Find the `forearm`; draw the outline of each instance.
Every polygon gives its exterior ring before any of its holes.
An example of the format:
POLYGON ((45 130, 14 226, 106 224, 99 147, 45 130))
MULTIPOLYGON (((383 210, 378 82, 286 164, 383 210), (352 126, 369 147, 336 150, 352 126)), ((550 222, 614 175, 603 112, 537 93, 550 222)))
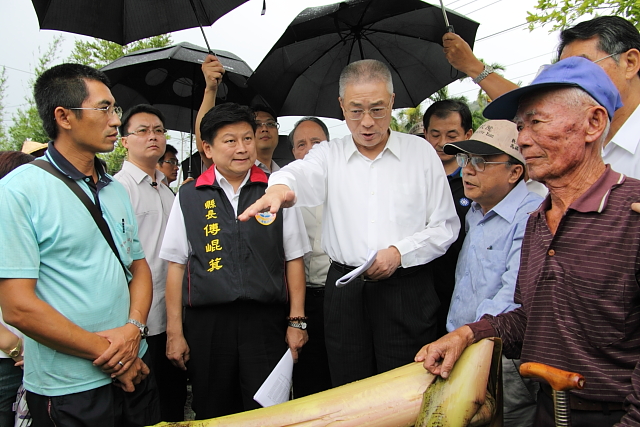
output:
POLYGON ((187 265, 171 262, 168 265, 168 270, 166 283, 165 298, 167 313, 167 336, 180 336, 183 334, 182 323, 182 282, 186 266, 187 265))
POLYGON ((84 329, 73 323, 51 306, 38 298, 35 293, 35 279, 1 279, 0 284, 0 304, 5 322, 19 329, 26 335, 38 342, 57 351, 86 359, 93 360, 100 356, 109 346, 109 340, 84 329))
MULTIPOLYGON (((494 72, 490 74, 485 78, 479 82, 479 86, 484 90, 491 99, 495 99, 504 94, 510 91, 518 88, 518 86, 512 82, 508 80, 499 74, 494 72)), ((472 77, 478 77, 476 75, 472 77)))
POLYGON ((145 259, 134 260, 130 268, 132 275, 132 279, 129 284, 130 302, 130 306, 129 317, 146 325, 148 315, 152 301, 153 291, 152 276, 148 265, 145 259))
POLYGON ((5 352, 10 350, 16 347, 19 341, 19 337, 9 330, 4 325, 0 324, 0 350, 5 352))
POLYGON ((290 309, 289 316, 292 317, 305 317, 305 312, 304 307, 305 303, 306 283, 304 266, 304 262, 302 257, 286 262, 286 275, 289 294, 290 309))
POLYGON ((196 117, 195 125, 195 129, 196 141, 197 149, 203 161, 207 167, 210 167, 213 161, 204 155, 202 140, 200 130, 200 124, 203 118, 208 111, 215 106, 215 101, 217 93, 217 88, 211 88, 207 87, 204 92, 203 100, 196 117))

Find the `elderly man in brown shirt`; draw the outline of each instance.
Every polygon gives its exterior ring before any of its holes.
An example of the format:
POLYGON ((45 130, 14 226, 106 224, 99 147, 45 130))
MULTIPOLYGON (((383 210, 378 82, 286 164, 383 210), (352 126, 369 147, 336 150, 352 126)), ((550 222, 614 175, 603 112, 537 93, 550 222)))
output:
MULTIPOLYGON (((422 348, 416 357, 431 372, 446 378, 463 349, 475 341, 491 336, 503 338, 505 356, 543 363, 562 369, 582 373, 587 381, 584 390, 571 392, 572 426, 635 426, 640 425, 640 275, 640 216, 629 208, 640 196, 640 182, 612 170, 601 158, 601 151, 614 111, 621 106, 619 93, 602 68, 585 58, 571 57, 548 67, 529 86, 512 91, 495 100, 484 112, 491 119, 514 117, 519 130, 518 142, 532 178, 544 183, 549 190, 549 196, 529 219, 522 247, 522 257, 515 297, 521 307, 499 316, 485 316, 478 322, 463 326, 437 341, 422 348)), ((535 426, 553 426, 552 404, 546 389, 539 393, 535 426)))

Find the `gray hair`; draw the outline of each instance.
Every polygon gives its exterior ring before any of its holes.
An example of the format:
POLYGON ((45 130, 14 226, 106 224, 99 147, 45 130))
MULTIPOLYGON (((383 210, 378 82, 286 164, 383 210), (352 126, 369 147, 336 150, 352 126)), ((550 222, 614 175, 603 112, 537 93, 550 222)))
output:
POLYGON ((320 126, 322 130, 326 137, 326 140, 329 141, 330 140, 329 131, 326 125, 323 121, 316 117, 312 116, 306 116, 297 121, 288 136, 288 139, 293 148, 294 145, 294 134, 298 126, 302 123, 308 121, 314 122, 320 126))
POLYGON ((386 84, 389 94, 393 94, 393 85, 391 73, 388 67, 383 62, 372 59, 366 59, 364 60, 356 61, 349 64, 342 70, 339 80, 339 97, 344 98, 345 89, 347 84, 360 83, 358 82, 381 81, 386 84))

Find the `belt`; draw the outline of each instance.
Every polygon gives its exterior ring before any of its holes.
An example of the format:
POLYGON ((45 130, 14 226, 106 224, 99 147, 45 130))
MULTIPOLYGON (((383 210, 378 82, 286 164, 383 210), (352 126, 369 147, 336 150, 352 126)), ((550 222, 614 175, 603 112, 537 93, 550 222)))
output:
MULTIPOLYGON (((398 267, 396 270, 391 276, 384 280, 406 276, 414 273, 421 269, 425 265, 417 265, 419 266, 407 267, 408 268, 398 267)), ((350 266, 342 264, 331 259, 331 266, 343 274, 346 274, 356 269, 357 267, 350 266)), ((362 281, 369 282, 376 282, 380 280, 368 279, 363 274, 359 277, 362 281)))
MULTIPOLYGON (((624 404, 619 402, 609 402, 589 400, 576 396, 572 393, 569 392, 569 399, 571 410, 602 412, 607 415, 612 411, 624 411, 624 404)), ((553 396, 551 387, 547 384, 541 383, 541 390, 550 397, 552 398, 553 396)))

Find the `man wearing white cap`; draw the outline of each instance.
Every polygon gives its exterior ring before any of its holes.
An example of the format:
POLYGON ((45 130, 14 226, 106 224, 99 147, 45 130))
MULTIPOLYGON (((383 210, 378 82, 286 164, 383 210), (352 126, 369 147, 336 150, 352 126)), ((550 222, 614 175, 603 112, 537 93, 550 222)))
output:
MULTIPOLYGON (((483 124, 469 139, 444 145, 443 149, 446 154, 456 156, 456 161, 461 168, 465 196, 473 201, 465 219, 466 236, 459 255, 455 276, 455 286, 447 320, 447 330, 450 332, 465 324, 479 320, 485 314, 495 315, 510 311, 520 306, 513 301, 520 261, 520 252, 529 212, 534 211, 540 204, 542 197, 528 190, 524 179, 524 159, 516 144, 518 133, 515 123, 504 120, 492 120, 483 124)), ((519 376, 519 359, 508 359, 503 356, 504 426, 532 426, 536 407, 537 383, 519 376)))

